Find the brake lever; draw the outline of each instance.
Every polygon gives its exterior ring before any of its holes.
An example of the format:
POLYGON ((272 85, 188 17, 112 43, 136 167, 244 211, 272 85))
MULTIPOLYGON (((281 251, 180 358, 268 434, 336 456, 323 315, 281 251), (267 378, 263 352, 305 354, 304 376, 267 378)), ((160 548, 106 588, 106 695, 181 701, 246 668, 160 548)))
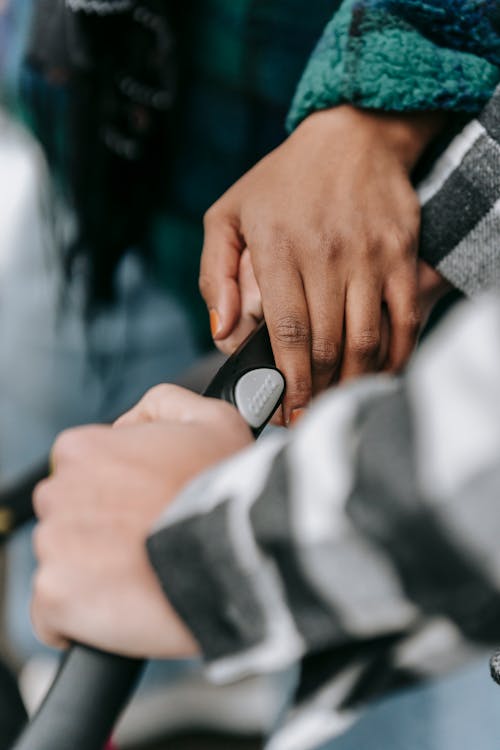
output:
MULTIPOLYGON (((137 682, 145 662, 105 652, 80 644, 73 644, 67 652, 51 687, 41 706, 13 746, 11 750, 102 750, 113 729, 118 716, 126 704, 137 682)), ((224 400, 234 405, 249 425, 255 437, 259 435, 281 402, 285 389, 285 379, 275 365, 267 328, 263 322, 224 363, 205 391, 205 396, 224 400)))

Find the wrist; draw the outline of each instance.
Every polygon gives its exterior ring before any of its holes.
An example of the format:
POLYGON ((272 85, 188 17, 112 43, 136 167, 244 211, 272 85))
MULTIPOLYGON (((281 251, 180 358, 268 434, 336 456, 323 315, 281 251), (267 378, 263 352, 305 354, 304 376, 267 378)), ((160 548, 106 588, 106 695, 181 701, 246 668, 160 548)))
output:
POLYGON ((365 135, 367 140, 375 143, 379 147, 384 147, 394 155, 406 171, 410 173, 434 138, 444 129, 448 116, 443 112, 426 112, 400 113, 361 109, 349 104, 343 104, 330 109, 320 110, 312 114, 303 121, 296 131, 316 130, 320 128, 329 128, 333 137, 338 133, 352 133, 358 135, 365 135))
POLYGON ((406 169, 410 174, 426 150, 432 142, 442 131, 446 125, 448 117, 446 113, 442 112, 387 113, 372 113, 378 120, 386 132, 386 142, 392 147, 406 169))

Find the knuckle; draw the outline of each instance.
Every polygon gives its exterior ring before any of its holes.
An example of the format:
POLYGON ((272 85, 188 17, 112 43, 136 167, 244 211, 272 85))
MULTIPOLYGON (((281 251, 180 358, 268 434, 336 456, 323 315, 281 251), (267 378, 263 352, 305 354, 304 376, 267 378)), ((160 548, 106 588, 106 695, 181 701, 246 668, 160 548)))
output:
POLYGON ((53 613, 61 610, 64 604, 64 596, 60 585, 58 585, 58 578, 48 566, 42 566, 36 573, 33 580, 33 600, 35 608, 43 612, 51 611, 53 613))
POLYGON ((213 289, 213 281, 209 275, 205 272, 201 272, 199 276, 198 283, 200 293, 205 300, 211 293, 213 289))
POLYGON ((337 366, 339 359, 339 347, 337 343, 328 338, 314 337, 312 343, 311 352, 313 364, 316 370, 322 371, 333 370, 337 366))
POLYGON ((380 338, 379 334, 369 330, 367 330, 357 335, 349 342, 349 351, 357 360, 364 361, 373 359, 378 353, 380 346, 380 338))
POLYGON ((219 202, 217 201, 208 208, 204 214, 203 219, 203 225, 206 229, 211 227, 215 222, 219 220, 220 214, 219 202))
POLYGON ((409 226, 403 225, 394 225, 387 229, 383 239, 384 245, 386 247, 395 254, 404 258, 414 257, 417 239, 416 233, 409 226))
POLYGON ((292 348, 310 345, 311 341, 311 335, 309 327, 299 316, 293 315, 285 315, 276 321, 274 327, 274 335, 277 342, 281 345, 288 348, 292 348))
POLYGON ((277 218, 272 219, 267 226, 267 230, 269 237, 275 244, 286 241, 288 237, 286 223, 277 218))
POLYGON ((329 264, 333 264, 338 261, 342 254, 342 250, 348 243, 347 239, 342 236, 339 231, 330 231, 322 234, 319 238, 319 244, 318 253, 322 259, 329 264))
POLYGON ((399 322, 399 326, 404 336, 411 339, 415 339, 419 334, 422 323, 422 317, 419 310, 415 310, 406 314, 399 322))
POLYGON ((33 492, 32 502, 35 513, 37 517, 43 516, 50 506, 51 499, 52 495, 51 488, 52 487, 51 480, 45 479, 37 484, 33 492))
POLYGON ((51 452, 51 455, 56 468, 61 464, 71 463, 80 461, 84 457, 95 454, 98 445, 102 443, 102 438, 107 433, 110 428, 105 425, 86 425, 81 427, 71 428, 62 432, 56 439, 51 452))
POLYGON ((302 376, 296 376, 287 386, 287 400, 294 405, 304 406, 311 400, 312 391, 311 382, 309 378, 302 376))
POLYGON ((152 421, 162 414, 169 404, 179 396, 179 387, 172 384, 165 383, 161 383, 154 386, 147 391, 143 397, 135 407, 136 414, 142 421, 152 421))
POLYGON ((406 315, 401 322, 401 325, 404 331, 410 336, 417 336, 421 326, 422 318, 419 310, 413 310, 406 315))
POLYGON ((71 428, 66 430, 65 430, 58 435, 53 445, 51 454, 55 465, 72 459, 80 453, 82 446, 82 431, 78 428, 71 428))
POLYGON ((273 255, 283 259, 291 259, 294 255, 295 243, 289 232, 285 230, 281 224, 275 222, 270 229, 270 236, 271 246, 273 249, 273 255))
POLYGON ((154 386, 147 391, 143 399, 149 404, 154 404, 161 403, 165 400, 173 398, 178 389, 175 385, 167 383, 161 383, 154 386))

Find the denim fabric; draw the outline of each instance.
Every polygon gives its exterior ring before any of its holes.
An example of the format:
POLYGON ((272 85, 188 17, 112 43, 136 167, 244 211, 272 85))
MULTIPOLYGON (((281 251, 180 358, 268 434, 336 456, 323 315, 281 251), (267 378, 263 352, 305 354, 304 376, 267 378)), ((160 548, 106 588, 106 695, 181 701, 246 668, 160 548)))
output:
POLYGON ((397 693, 374 706, 348 733, 321 746, 319 750, 497 750, 500 746, 500 690, 489 677, 488 660, 486 656, 467 668, 446 678, 397 693))

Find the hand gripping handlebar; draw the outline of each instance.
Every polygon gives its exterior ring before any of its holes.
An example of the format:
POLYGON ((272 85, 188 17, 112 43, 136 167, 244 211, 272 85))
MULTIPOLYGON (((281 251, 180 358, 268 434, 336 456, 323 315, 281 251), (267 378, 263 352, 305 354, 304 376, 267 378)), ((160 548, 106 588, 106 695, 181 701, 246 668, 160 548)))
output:
MULTIPOLYGON (((67 651, 54 682, 40 708, 15 743, 12 750, 102 750, 113 729, 117 718, 130 696, 143 666, 143 661, 107 653, 76 643, 67 651)), ((281 401, 285 390, 285 382, 281 373, 276 369, 266 325, 262 323, 223 365, 206 390, 204 395, 225 400, 236 406, 257 438, 281 401)))

